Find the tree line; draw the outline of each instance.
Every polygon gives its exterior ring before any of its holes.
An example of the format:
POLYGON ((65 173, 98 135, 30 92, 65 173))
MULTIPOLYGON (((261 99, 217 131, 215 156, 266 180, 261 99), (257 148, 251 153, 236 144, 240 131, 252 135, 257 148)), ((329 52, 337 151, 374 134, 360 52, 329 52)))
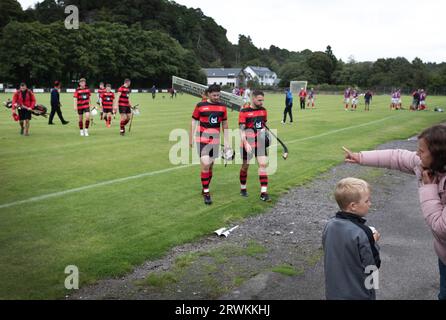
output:
POLYGON ((248 65, 267 66, 278 74, 283 88, 292 80, 307 80, 313 85, 337 86, 346 85, 364 88, 382 87, 425 88, 440 92, 446 91, 446 63, 426 63, 417 58, 412 61, 402 57, 382 59, 372 62, 343 61, 337 58, 329 45, 325 51, 304 50, 299 52, 291 51, 274 46, 264 49, 256 47, 249 36, 240 35, 237 45, 230 43, 226 35, 226 30, 199 9, 188 8, 169 0, 111 0, 107 1, 93 0, 44 0, 31 9, 23 10, 17 0, 0 0, 0 80, 15 83, 23 80, 44 85, 56 79, 69 82, 83 75, 95 82, 102 80, 117 83, 125 77, 131 77, 138 85, 146 87, 151 85, 168 86, 172 74, 200 82, 206 81, 200 69, 206 67, 244 67, 248 65), (66 17, 63 9, 68 5, 76 5, 80 11, 81 26, 79 30, 66 30, 63 24, 66 17))

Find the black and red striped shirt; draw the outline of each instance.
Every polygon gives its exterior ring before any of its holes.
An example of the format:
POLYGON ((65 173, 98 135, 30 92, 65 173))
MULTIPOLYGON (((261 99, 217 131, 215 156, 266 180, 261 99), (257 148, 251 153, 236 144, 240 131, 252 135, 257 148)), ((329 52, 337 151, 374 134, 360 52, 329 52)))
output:
POLYGON ((103 94, 107 92, 107 89, 105 88, 101 89, 100 87, 98 90, 98 96, 101 100, 102 93, 103 94))
POLYGON ((108 109, 109 109, 113 108, 113 104, 114 102, 115 96, 113 92, 104 92, 106 93, 102 93, 100 97, 101 98, 102 106, 103 108, 108 109))
POLYGON ((244 127, 245 134, 246 138, 249 144, 254 148, 257 146, 257 139, 262 129, 264 129, 267 121, 267 110, 263 107, 257 108, 253 108, 251 105, 240 110, 239 119, 239 125, 244 127))
POLYGON ((87 87, 86 86, 83 90, 81 87, 78 87, 75 92, 73 97, 77 99, 77 109, 82 110, 80 109, 85 109, 90 107, 90 95, 91 97, 90 89, 87 87))
POLYGON ((119 98, 119 107, 130 107, 129 97, 130 93, 130 88, 128 88, 123 85, 118 90, 119 94, 120 92, 121 94, 119 98))
POLYGON ((223 121, 227 121, 227 107, 223 104, 219 102, 217 103, 213 103, 206 101, 204 101, 197 104, 193 113, 192 118, 199 121, 199 125, 195 141, 199 143, 206 144, 211 144, 213 145, 220 144, 220 136, 221 124, 223 121))

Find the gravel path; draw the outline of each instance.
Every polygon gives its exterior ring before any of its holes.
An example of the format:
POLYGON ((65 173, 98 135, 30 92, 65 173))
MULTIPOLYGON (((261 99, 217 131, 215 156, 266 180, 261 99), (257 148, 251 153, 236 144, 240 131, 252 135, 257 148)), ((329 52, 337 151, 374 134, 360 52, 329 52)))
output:
MULTIPOLYGON (((372 197, 373 207, 367 219, 370 225, 375 226, 382 235, 380 243, 383 263, 380 273, 380 289, 377 293, 378 299, 436 299, 438 283, 437 259, 432 246, 432 237, 421 215, 415 177, 398 172, 343 164, 337 166, 305 186, 294 188, 282 197, 274 207, 264 214, 246 219, 228 238, 221 238, 211 235, 198 242, 174 248, 163 259, 147 262, 123 278, 104 280, 78 291, 67 299, 177 299, 181 300, 200 299, 324 299, 324 284, 321 236, 324 225, 338 210, 332 195, 335 184, 344 177, 352 176, 365 179, 373 186, 372 197)), ((395 141, 382 145, 378 149, 399 148, 415 150, 417 141, 395 141)))

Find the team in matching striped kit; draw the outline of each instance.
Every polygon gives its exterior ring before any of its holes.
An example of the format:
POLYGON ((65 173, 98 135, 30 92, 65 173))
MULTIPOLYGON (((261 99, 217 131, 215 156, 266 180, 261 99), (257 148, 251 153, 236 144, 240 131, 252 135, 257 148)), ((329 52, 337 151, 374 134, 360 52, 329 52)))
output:
MULTIPOLYGON (((112 117, 118 110, 121 115, 120 130, 121 136, 125 135, 125 126, 130 122, 132 111, 130 100, 130 79, 126 79, 123 85, 118 89, 117 98, 115 98, 115 95, 112 91, 110 83, 105 86, 103 82, 101 82, 97 94, 98 99, 97 103, 101 108, 101 120, 105 120, 106 127, 110 128, 111 126, 112 117)), ((91 117, 90 110, 91 91, 86 84, 86 79, 82 77, 79 81, 79 85, 74 94, 74 108, 79 116, 79 127, 81 136, 89 136, 89 129, 91 117)))
MULTIPOLYGON (((219 158, 220 148, 221 129, 223 128, 224 138, 224 151, 228 150, 229 146, 228 132, 227 107, 220 100, 220 86, 216 85, 211 85, 203 95, 202 101, 195 106, 192 116, 190 139, 190 146, 196 145, 200 160, 201 170, 200 175, 202 187, 202 194, 205 205, 212 205, 212 200, 210 190, 210 186, 213 176, 213 168, 215 159, 219 158)), ((240 172, 241 196, 247 197, 247 181, 249 165, 249 161, 255 156, 259 166, 258 174, 261 188, 260 197, 262 201, 271 201, 268 194, 267 155, 267 148, 269 144, 266 131, 267 111, 263 106, 264 98, 264 93, 260 91, 254 91, 252 95, 252 105, 247 105, 240 110, 239 119, 239 123, 241 135, 241 154, 243 159, 243 163, 240 172)))

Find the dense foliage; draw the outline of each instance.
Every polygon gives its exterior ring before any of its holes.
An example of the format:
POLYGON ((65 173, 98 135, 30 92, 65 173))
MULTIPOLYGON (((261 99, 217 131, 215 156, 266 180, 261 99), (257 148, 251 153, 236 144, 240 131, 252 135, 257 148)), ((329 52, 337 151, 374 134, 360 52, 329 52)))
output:
POLYGON ((201 67, 243 67, 249 65, 267 66, 278 73, 282 86, 287 86, 290 80, 304 79, 315 85, 349 85, 362 87, 381 87, 424 88, 443 93, 446 89, 446 63, 425 63, 418 58, 411 62, 402 57, 382 59, 372 62, 357 62, 352 59, 346 62, 337 59, 329 45, 324 52, 306 50, 295 52, 273 46, 267 49, 256 48, 249 36, 240 35, 237 46, 228 41, 225 29, 215 23, 213 19, 204 15, 200 9, 192 9, 167 0, 111 0, 107 1, 91 0, 45 0, 24 11, 16 0, 0 0, 0 47, 0 80, 14 83, 23 80, 44 85, 57 78, 68 82, 82 75, 88 77, 93 81, 106 80, 114 83, 121 81, 123 77, 130 77, 146 87, 154 83, 160 86, 167 86, 173 74, 204 82, 203 74, 199 71, 201 67), (63 27, 65 17, 64 8, 72 3, 80 9, 81 30, 68 30, 63 27))

